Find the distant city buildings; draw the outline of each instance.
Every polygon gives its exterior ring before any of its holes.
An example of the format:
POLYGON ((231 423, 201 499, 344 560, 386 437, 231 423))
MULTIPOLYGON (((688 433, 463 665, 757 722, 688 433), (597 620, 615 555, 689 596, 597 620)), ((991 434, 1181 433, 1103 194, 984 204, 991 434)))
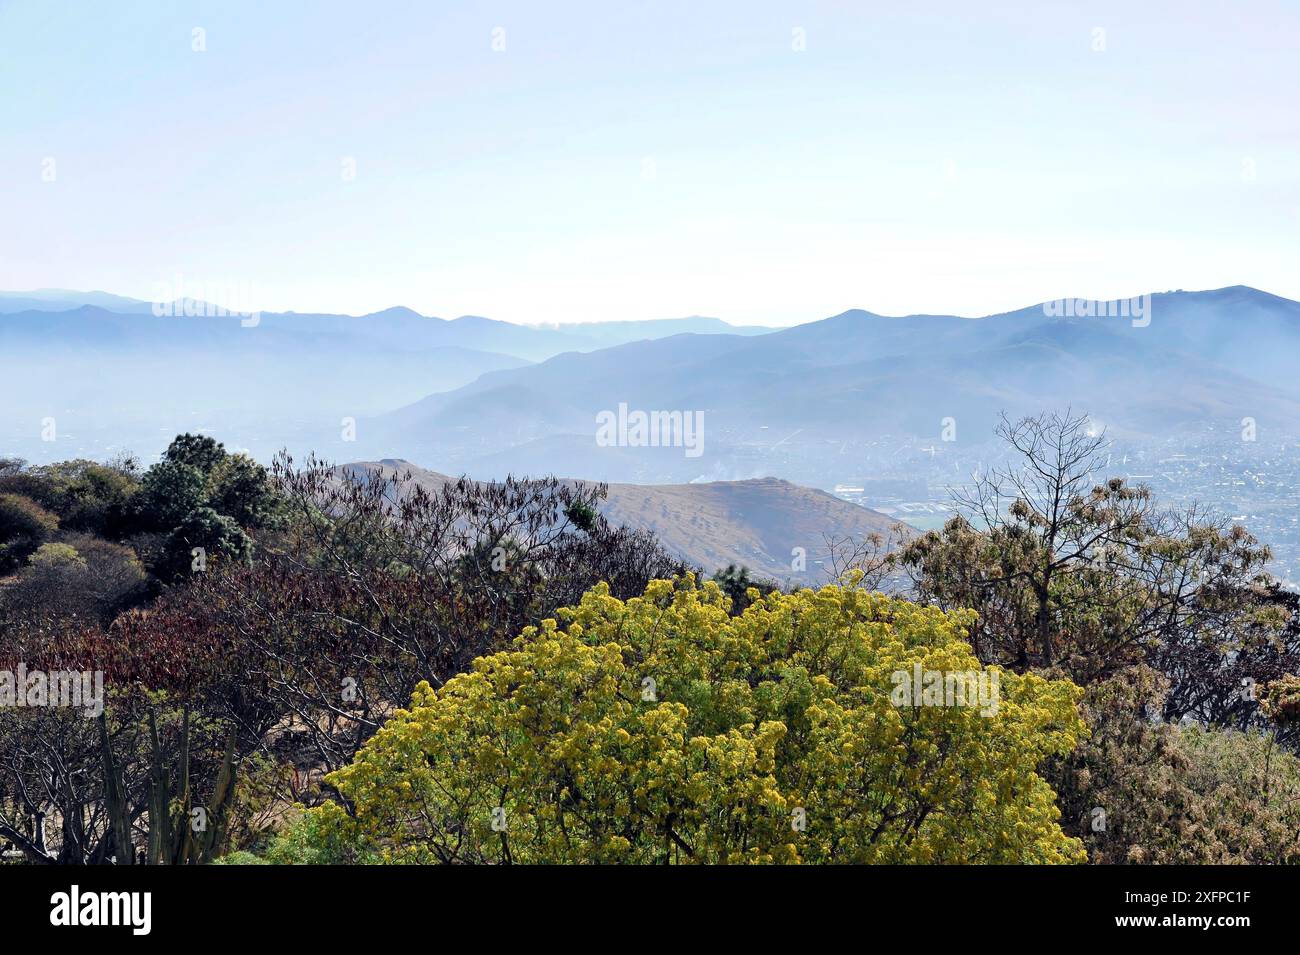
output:
MULTIPOLYGON (((1197 434, 1182 434, 1148 444, 1117 441, 1113 449, 1111 474, 1150 488, 1161 505, 1180 508, 1198 504, 1243 527, 1274 552, 1270 571, 1289 586, 1300 590, 1300 443, 1292 439, 1265 444, 1242 441, 1237 431, 1210 430, 1197 434)), ((832 486, 838 497, 874 509, 924 530, 939 526, 953 514, 952 489, 969 482, 969 476, 992 463, 986 457, 998 453, 994 444, 965 451, 953 446, 932 457, 918 440, 901 453, 880 457, 873 470, 858 468, 856 473, 827 476, 843 482, 832 486)))

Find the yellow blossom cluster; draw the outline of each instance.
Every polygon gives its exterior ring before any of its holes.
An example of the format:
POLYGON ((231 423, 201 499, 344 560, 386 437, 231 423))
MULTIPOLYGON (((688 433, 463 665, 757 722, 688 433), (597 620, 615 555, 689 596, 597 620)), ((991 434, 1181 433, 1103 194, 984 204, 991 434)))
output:
POLYGON ((361 846, 367 856, 393 862, 640 863, 1049 863, 1085 861, 1082 845, 1061 832, 1055 794, 1035 770, 1045 756, 1068 753, 1085 730, 1076 712, 1078 689, 1069 682, 1001 672, 996 713, 969 706, 901 706, 891 701, 892 677, 915 666, 952 673, 980 669, 964 637, 974 618, 840 585, 759 596, 737 617, 718 586, 689 578, 653 582, 643 596, 623 602, 598 585, 575 606, 523 633, 509 650, 485 657, 437 691, 426 685, 362 749, 354 763, 329 777, 348 803, 314 809, 311 830, 324 840, 361 846))

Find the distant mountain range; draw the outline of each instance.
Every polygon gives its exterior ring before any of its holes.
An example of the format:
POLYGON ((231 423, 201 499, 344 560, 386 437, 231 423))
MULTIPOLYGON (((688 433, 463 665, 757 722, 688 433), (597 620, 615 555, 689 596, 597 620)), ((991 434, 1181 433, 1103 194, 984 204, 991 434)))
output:
MULTIPOLYGON (((601 510, 612 523, 652 531, 667 550, 709 574, 730 564, 747 567, 758 575, 784 582, 812 585, 829 581, 825 560, 828 540, 850 538, 859 541, 874 532, 886 538, 897 523, 879 512, 845 502, 825 492, 772 478, 758 480, 658 486, 612 484, 601 510)), ((379 461, 355 462, 341 467, 355 473, 376 473, 385 477, 409 471, 414 482, 432 490, 453 479, 396 458, 379 461)))
MULTIPOLYGON (((681 333, 755 335, 773 330, 758 326, 733 326, 719 319, 696 316, 676 319, 525 325, 467 315, 451 320, 422 315, 407 307, 394 307, 360 316, 293 312, 260 314, 256 328, 268 332, 274 344, 329 341, 334 347, 384 345, 395 349, 451 347, 489 352, 529 362, 544 360, 565 351, 585 351, 681 333)), ((206 347, 233 340, 243 346, 252 328, 233 317, 185 316, 185 304, 165 303, 166 317, 156 317, 153 303, 100 292, 46 290, 0 293, 0 327, 16 337, 24 332, 47 340, 51 332, 88 344, 141 342, 206 347), (29 313, 62 313, 59 318, 29 313), (133 317, 129 323, 117 320, 124 315, 133 317)), ((197 302, 198 310, 207 311, 207 303, 197 302)))
POLYGON ((579 354, 563 354, 529 367, 486 373, 470 385, 435 395, 364 423, 374 447, 400 447, 405 455, 486 477, 510 471, 576 473, 596 479, 648 482, 728 478, 771 473, 824 484, 831 469, 845 470, 845 456, 864 465, 907 440, 979 443, 988 439, 1000 412, 1019 415, 1072 406, 1115 434, 1139 439, 1209 426, 1236 433, 1247 416, 1274 433, 1300 434, 1300 304, 1243 286, 1205 292, 1176 292, 1151 295, 1144 318, 1098 317, 1053 315, 1064 309, 1041 305, 978 319, 931 315, 887 317, 859 310, 760 336, 680 335, 579 354), (703 412, 705 453, 693 458, 680 448, 600 446, 596 416, 620 407, 703 412))
POLYGON ((643 322, 608 322, 554 326, 528 326, 470 316, 445 321, 397 307, 366 315, 262 313, 254 326, 236 316, 185 315, 184 304, 168 305, 175 315, 155 316, 153 304, 106 293, 40 290, 0 294, 0 454, 17 453, 37 461, 72 456, 96 456, 125 448, 151 456, 177 431, 203 429, 222 435, 231 445, 265 456, 286 445, 298 449, 341 440, 343 421, 386 412, 432 393, 457 388, 490 371, 516 368, 569 351, 592 350, 639 339, 691 332, 724 332, 744 337, 771 329, 733 327, 717 319, 695 317, 643 322), (54 418, 61 439, 52 446, 40 440, 43 420, 54 418))
POLYGON ((972 447, 988 440, 997 417, 1074 407, 1117 436, 1140 440, 1209 427, 1236 434, 1248 416, 1266 433, 1300 435, 1300 303, 1242 286, 1211 291, 1154 293, 1135 318, 1072 300, 979 318, 936 315, 889 317, 858 310, 780 330, 734 327, 713 318, 529 327, 469 316, 448 321, 397 308, 367 315, 264 314, 256 327, 242 327, 237 317, 154 317, 151 305, 102 293, 56 292, 0 293, 0 451, 44 460, 127 448, 154 455, 177 431, 203 429, 264 457, 283 445, 341 459, 400 457, 485 479, 515 472, 648 484, 779 476, 829 488, 843 474, 862 476, 901 447, 972 447), (602 441, 597 421, 620 410, 701 416, 704 440, 697 455, 680 446, 643 447, 635 440, 602 441), (59 442, 40 442, 41 421, 58 420, 59 442))

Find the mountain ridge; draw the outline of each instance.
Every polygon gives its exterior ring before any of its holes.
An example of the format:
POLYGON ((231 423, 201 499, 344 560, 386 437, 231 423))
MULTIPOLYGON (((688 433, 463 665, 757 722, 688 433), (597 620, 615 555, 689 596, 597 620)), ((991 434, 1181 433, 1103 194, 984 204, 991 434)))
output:
MULTIPOLYGON (((595 415, 623 404, 645 409, 700 410, 705 416, 716 477, 732 474, 756 453, 765 469, 808 481, 829 468, 827 441, 864 448, 890 434, 938 441, 944 420, 960 420, 964 437, 988 436, 1002 411, 1015 415, 1068 406, 1087 411, 1123 433, 1151 436, 1212 423, 1234 428, 1248 416, 1300 434, 1300 304, 1244 285, 1203 292, 1153 293, 1146 318, 1055 316, 1042 304, 976 319, 947 316, 884 317, 858 309, 755 337, 679 335, 589 352, 559 355, 525 368, 496 370, 461 388, 430 396, 369 422, 376 441, 487 475, 495 468, 552 470, 561 462, 544 449, 565 435, 593 442, 595 415), (781 470, 761 449, 767 429, 799 429, 797 473, 781 470)), ((699 478, 698 463, 642 449, 641 464, 629 470, 627 455, 596 454, 585 456, 583 472, 604 480, 683 481, 699 478)))
POLYGON ((0 349, 8 359, 0 399, 9 412, 0 423, 0 451, 42 460, 65 453, 39 440, 39 421, 57 417, 61 433, 76 436, 75 455, 110 454, 125 445, 149 456, 164 433, 203 428, 265 458, 284 445, 350 457, 398 452, 485 477, 511 470, 572 471, 608 481, 673 483, 774 473, 827 487, 846 470, 862 473, 883 440, 934 442, 945 419, 960 419, 961 442, 988 435, 1000 412, 1019 414, 1066 406, 1085 409, 1124 435, 1164 434, 1207 422, 1226 428, 1252 416, 1276 431, 1300 428, 1300 303, 1241 284, 1212 290, 1151 293, 1149 328, 1118 318, 1052 316, 1044 303, 977 318, 921 313, 890 317, 858 308, 787 328, 718 332, 718 319, 693 318, 526 327, 477 316, 437 319, 397 304, 366 316, 268 312, 251 328, 235 317, 167 317, 115 311, 89 302, 62 312, 49 307, 63 292, 45 289, 42 309, 7 312, 23 293, 0 293, 0 349), (622 403, 634 408, 701 411, 706 422, 707 448, 698 461, 664 449, 608 448, 594 445, 594 416, 622 403), (339 438, 346 421, 358 422, 356 447, 339 438))

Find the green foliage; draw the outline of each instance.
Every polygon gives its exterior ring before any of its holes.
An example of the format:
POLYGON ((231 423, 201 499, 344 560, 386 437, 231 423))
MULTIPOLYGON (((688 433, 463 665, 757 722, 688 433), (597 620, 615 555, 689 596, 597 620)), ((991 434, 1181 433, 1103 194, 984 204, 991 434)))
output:
POLYGON ((134 505, 140 530, 164 533, 161 552, 152 558, 160 577, 173 582, 190 574, 193 548, 204 548, 209 557, 246 562, 252 555, 253 541, 248 531, 279 526, 284 516, 284 503, 275 491, 265 468, 243 455, 227 453, 221 444, 206 436, 186 434, 177 437, 164 453, 161 461, 146 472, 134 505))
POLYGON ((361 845, 347 832, 338 826, 325 814, 313 811, 297 813, 270 842, 261 858, 266 863, 278 865, 367 865, 380 864, 383 860, 377 852, 361 845))
POLYGON ((38 499, 59 516, 62 528, 116 538, 127 528, 129 502, 140 486, 133 462, 127 461, 111 464, 102 464, 85 460, 74 460, 32 469, 27 477, 41 488, 38 499))
POLYGON ((244 564, 252 557, 254 533, 279 530, 285 522, 286 508, 266 469, 243 454, 229 454, 220 443, 207 436, 184 434, 173 440, 158 462, 141 477, 134 459, 122 458, 108 464, 77 460, 31 468, 10 460, 0 472, 0 574, 23 567, 16 585, 0 595, 0 608, 48 618, 110 615, 143 599, 149 589, 157 593, 157 580, 143 586, 144 567, 163 581, 175 584, 191 575, 194 548, 203 548, 206 559, 244 564), (57 545, 23 568, 25 561, 44 544, 57 545), (79 552, 80 565, 70 559, 69 546, 79 552), (117 542, 129 543, 131 552, 122 551, 117 542))
POLYGON ((1222 861, 1256 864, 1300 864, 1300 760, 1291 752, 1281 749, 1269 734, 1253 730, 1242 731, 1209 728, 1193 723, 1179 727, 1180 741, 1193 766, 1193 785, 1210 805, 1216 844, 1223 847, 1222 861))
POLYGON ((59 528, 58 518, 30 498, 18 494, 0 494, 0 572, 17 566, 40 547, 59 528))
POLYGON ((591 533, 596 529, 598 521, 598 512, 594 505, 587 501, 576 498, 567 505, 564 512, 569 521, 584 532, 591 533))
POLYGON ((203 505, 185 516, 167 538, 165 559, 159 570, 164 579, 176 580, 188 575, 195 566, 194 549, 202 548, 204 562, 224 560, 245 563, 251 559, 253 547, 252 541, 236 521, 203 505))
POLYGON ((190 467, 205 475, 210 474, 226 457, 224 446, 211 437, 186 433, 175 438, 163 454, 163 464, 190 467))
POLYGON ((136 506, 147 529, 170 531, 199 508, 206 507, 233 520, 243 528, 271 527, 282 515, 282 505, 271 484, 266 469, 244 455, 227 453, 222 445, 207 437, 187 434, 174 439, 160 461, 146 472, 136 506))
POLYGON ((190 464, 171 461, 164 461, 148 469, 142 484, 138 507, 147 528, 163 530, 173 528, 207 501, 208 475, 190 464))
POLYGON ((1093 863, 1195 864, 1300 862, 1300 762, 1265 733, 1163 723, 1159 718, 1167 682, 1147 667, 1135 667, 1089 688, 1082 704, 1091 734, 1071 755, 1052 764, 1047 774, 1060 795, 1065 830, 1083 839, 1093 863))
POLYGON ((297 834, 325 858, 338 859, 340 847, 394 862, 1074 862, 1085 858, 1080 843, 1061 833, 1053 790, 1034 772, 1042 758, 1068 753, 1084 730, 1073 708, 1078 691, 1070 683, 1004 673, 994 713, 971 706, 894 705, 895 674, 912 675, 914 665, 948 673, 980 670, 963 637, 973 619, 848 587, 761 596, 738 617, 728 614, 728 599, 714 582, 699 588, 689 579, 652 582, 644 596, 622 602, 598 584, 576 607, 525 631, 511 650, 476 660, 471 670, 435 691, 425 684, 364 747, 354 763, 328 777, 352 811, 332 802, 310 812, 311 831, 297 834))
POLYGON ((267 865, 272 864, 267 860, 247 850, 236 850, 213 860, 213 865, 267 865))
POLYGON ((274 491, 265 468, 243 454, 225 455, 210 471, 207 501, 211 509, 229 517, 242 527, 254 529, 277 526, 284 517, 284 502, 274 491))
POLYGON ((751 577, 748 567, 732 565, 717 571, 710 577, 730 599, 732 612, 738 614, 748 607, 758 594, 773 593, 779 589, 775 582, 751 577))
POLYGON ((74 547, 65 543, 47 543, 40 546, 28 561, 30 567, 41 570, 72 567, 85 569, 86 565, 85 561, 74 547))

